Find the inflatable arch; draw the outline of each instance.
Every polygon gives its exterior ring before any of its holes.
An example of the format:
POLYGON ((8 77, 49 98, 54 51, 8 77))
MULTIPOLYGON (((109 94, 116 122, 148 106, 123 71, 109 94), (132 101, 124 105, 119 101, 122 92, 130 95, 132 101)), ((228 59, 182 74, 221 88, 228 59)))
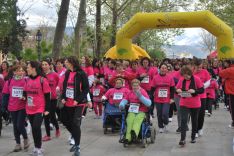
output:
POLYGON ((125 24, 123 28, 119 30, 116 36, 116 49, 109 50, 105 55, 106 57, 110 56, 114 56, 115 58, 124 59, 128 59, 132 60, 136 59, 140 56, 144 56, 149 57, 145 51, 141 51, 139 56, 138 52, 135 52, 135 45, 132 44, 132 38, 138 33, 144 30, 150 29, 173 28, 189 28, 200 27, 205 29, 215 36, 216 36, 217 40, 217 44, 218 58, 222 60, 225 59, 234 59, 233 35, 232 29, 226 24, 212 13, 209 11, 200 11, 196 12, 176 12, 154 13, 137 13, 125 24))

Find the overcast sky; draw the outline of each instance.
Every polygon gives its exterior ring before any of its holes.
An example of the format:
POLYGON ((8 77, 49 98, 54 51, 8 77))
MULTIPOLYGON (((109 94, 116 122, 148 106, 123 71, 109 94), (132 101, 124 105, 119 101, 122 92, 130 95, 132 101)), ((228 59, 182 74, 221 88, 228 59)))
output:
MULTIPOLYGON (((45 24, 51 26, 55 26, 57 21, 56 2, 59 4, 58 0, 22 0, 18 0, 18 7, 25 13, 23 18, 27 20, 27 25, 30 27, 37 27, 45 24), (49 1, 50 5, 47 3, 45 3, 45 1, 49 1)), ((175 44, 180 45, 192 45, 196 46, 200 41, 201 39, 199 36, 199 32, 202 30, 199 28, 187 28, 182 36, 175 37, 175 44)), ((68 18, 67 25, 68 26, 72 26, 72 22, 71 18, 68 18)), ((77 11, 75 10, 71 13, 71 7, 68 13, 73 14, 77 15, 77 11)), ((72 4, 77 0, 71 0, 71 4, 72 4)))

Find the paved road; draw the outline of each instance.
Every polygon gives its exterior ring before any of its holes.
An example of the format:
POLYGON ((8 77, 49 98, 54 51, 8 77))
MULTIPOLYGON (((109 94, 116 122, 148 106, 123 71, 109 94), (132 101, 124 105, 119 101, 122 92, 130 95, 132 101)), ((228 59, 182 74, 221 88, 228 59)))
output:
MULTIPOLYGON (((93 119, 93 112, 90 112, 84 120, 82 126, 81 152, 81 156, 105 156, 103 155, 113 156, 180 156, 233 156, 233 145, 234 129, 227 128, 230 121, 230 116, 228 112, 222 108, 218 109, 220 110, 215 110, 213 117, 206 117, 205 122, 204 132, 204 136, 198 139, 196 144, 189 143, 190 139, 190 130, 187 136, 187 143, 186 147, 182 148, 178 146, 180 135, 175 133, 177 127, 176 124, 176 116, 173 117, 173 121, 169 126, 169 132, 162 134, 157 134, 157 138, 155 144, 151 144, 145 149, 135 145, 124 149, 123 145, 118 143, 119 138, 118 134, 110 134, 104 135, 103 133, 101 120, 93 119)), ((45 150, 45 156, 68 156, 73 154, 68 152, 70 147, 67 142, 68 134, 66 130, 62 127, 62 134, 60 138, 53 138, 50 142, 43 143, 43 147, 45 150)), ((0 139, 0 156, 27 156, 29 152, 23 152, 15 153, 11 152, 15 144, 12 131, 12 125, 3 128, 2 136, 3 135, 0 139)), ((156 119, 154 119, 154 126, 156 126, 156 119)), ((31 144, 30 150, 31 152, 33 144, 31 144)), ((43 127, 43 134, 44 132, 44 125, 43 127)))

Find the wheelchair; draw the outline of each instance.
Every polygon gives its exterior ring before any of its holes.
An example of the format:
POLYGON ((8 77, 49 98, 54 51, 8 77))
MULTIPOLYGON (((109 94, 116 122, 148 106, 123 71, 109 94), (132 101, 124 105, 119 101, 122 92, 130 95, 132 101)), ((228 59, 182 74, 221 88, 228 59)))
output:
POLYGON ((115 131, 119 131, 121 128, 122 123, 121 122, 122 120, 125 116, 125 112, 121 111, 118 106, 114 105, 111 105, 108 101, 104 101, 106 102, 103 102, 104 106, 103 119, 103 130, 104 134, 107 134, 108 133, 108 129, 111 128, 111 132, 114 133, 115 131))
POLYGON ((129 145, 133 143, 136 144, 140 144, 142 148, 146 148, 149 143, 154 144, 156 139, 156 128, 155 128, 150 120, 150 113, 149 111, 147 112, 145 117, 141 125, 141 128, 139 134, 137 138, 136 139, 132 132, 131 134, 132 140, 131 142, 126 142, 125 136, 126 134, 127 125, 126 123, 127 113, 128 115, 127 110, 125 114, 124 112, 125 117, 123 118, 122 119, 122 123, 120 133, 120 138, 119 143, 123 143, 123 147, 125 147, 125 148, 129 145))

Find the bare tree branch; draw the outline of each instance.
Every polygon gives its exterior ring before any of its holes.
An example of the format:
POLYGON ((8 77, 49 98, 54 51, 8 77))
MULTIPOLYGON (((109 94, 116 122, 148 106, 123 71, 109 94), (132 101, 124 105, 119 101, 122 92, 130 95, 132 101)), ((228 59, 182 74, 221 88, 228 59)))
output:
POLYGON ((119 7, 121 8, 117 9, 117 13, 118 17, 130 4, 135 0, 131 0, 129 3, 128 0, 127 0, 119 7))
POLYGON ((103 3, 107 5, 111 10, 115 9, 109 5, 106 0, 103 2, 103 3))

